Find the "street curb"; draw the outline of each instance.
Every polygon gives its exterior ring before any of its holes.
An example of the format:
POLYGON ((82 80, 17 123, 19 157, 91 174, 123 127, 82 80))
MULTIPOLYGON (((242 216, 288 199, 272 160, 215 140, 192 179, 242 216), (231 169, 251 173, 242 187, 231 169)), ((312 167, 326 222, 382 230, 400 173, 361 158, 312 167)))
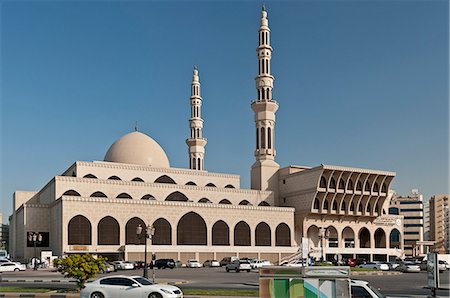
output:
POLYGON ((377 272, 351 272, 350 276, 362 276, 373 275, 399 275, 403 273, 401 272, 396 271, 388 272, 381 272, 375 271, 377 272))
POLYGON ((0 297, 17 298, 17 297, 24 298, 33 298, 37 297, 46 298, 79 298, 81 294, 77 293, 76 294, 72 293, 68 294, 60 293, 48 292, 50 293, 0 293, 0 297))
POLYGON ((58 283, 66 283, 64 282, 74 283, 77 281, 73 280, 36 280, 31 280, 17 279, 11 280, 13 279, 0 279, 1 282, 7 282, 14 283, 12 282, 23 283, 41 283, 45 282, 58 283))

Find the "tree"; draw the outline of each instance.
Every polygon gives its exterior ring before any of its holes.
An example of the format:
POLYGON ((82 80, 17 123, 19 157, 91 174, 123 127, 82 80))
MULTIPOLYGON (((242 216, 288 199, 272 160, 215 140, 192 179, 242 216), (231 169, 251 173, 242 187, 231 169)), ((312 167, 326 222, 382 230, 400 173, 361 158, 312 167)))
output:
POLYGON ((94 278, 99 271, 104 268, 104 264, 107 259, 100 256, 96 258, 89 254, 79 255, 81 254, 74 254, 58 259, 54 259, 54 266, 59 269, 56 269, 63 274, 65 278, 72 278, 76 279, 77 285, 79 289, 83 288, 86 281, 91 278, 94 278))

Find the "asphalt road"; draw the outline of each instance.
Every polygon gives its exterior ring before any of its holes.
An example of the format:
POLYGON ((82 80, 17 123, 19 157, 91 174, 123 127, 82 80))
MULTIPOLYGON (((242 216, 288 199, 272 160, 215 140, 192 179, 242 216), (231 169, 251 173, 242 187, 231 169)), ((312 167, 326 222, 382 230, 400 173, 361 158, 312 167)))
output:
MULTIPOLYGON (((155 270, 156 282, 167 282, 176 283, 181 288, 203 288, 208 289, 212 288, 231 289, 257 289, 259 275, 257 271, 236 273, 232 272, 227 273, 224 268, 179 268, 175 269, 165 269, 155 270)), ((425 288, 427 284, 427 277, 425 272, 419 273, 406 273, 398 275, 354 276, 351 278, 366 280, 376 287, 381 289, 381 293, 392 295, 409 295, 413 297, 420 295, 430 295, 431 291, 425 288)), ((75 288, 75 284, 62 277, 60 273, 40 270, 41 271, 33 271, 6 273, 1 273, 2 285, 19 285, 33 287, 75 288)), ((99 277, 115 274, 134 275, 142 275, 142 270, 127 270, 108 274, 100 274, 99 277)), ((450 288, 449 273, 448 271, 440 275, 442 287, 450 288)), ((437 295, 444 297, 450 297, 450 292, 447 290, 438 290, 437 295)), ((152 270, 149 270, 149 277, 152 278, 152 270)))

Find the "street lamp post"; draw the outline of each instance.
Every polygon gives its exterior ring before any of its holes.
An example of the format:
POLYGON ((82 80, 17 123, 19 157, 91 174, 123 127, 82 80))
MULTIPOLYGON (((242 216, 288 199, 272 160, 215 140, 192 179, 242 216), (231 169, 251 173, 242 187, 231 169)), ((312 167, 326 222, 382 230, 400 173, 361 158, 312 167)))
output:
MULTIPOLYGON (((144 261, 143 276, 144 278, 148 278, 147 255, 147 238, 151 239, 149 240, 151 241, 153 234, 154 236, 155 229, 152 224, 144 227, 143 228, 141 224, 139 224, 136 229, 136 233, 139 239, 140 238, 144 237, 144 261)), ((153 271, 152 275, 153 283, 155 278, 153 265, 152 268, 153 271)))
POLYGON ((41 243, 43 238, 41 233, 35 232, 30 232, 28 236, 28 241, 33 243, 34 251, 34 259, 35 259, 34 263, 33 270, 37 270, 37 266, 36 262, 37 262, 36 258, 37 258, 36 248, 37 243, 41 243))
POLYGON ((324 242, 323 240, 329 239, 330 234, 330 230, 329 232, 328 228, 321 228, 320 231, 319 238, 321 242, 321 260, 323 263, 324 259, 324 242))

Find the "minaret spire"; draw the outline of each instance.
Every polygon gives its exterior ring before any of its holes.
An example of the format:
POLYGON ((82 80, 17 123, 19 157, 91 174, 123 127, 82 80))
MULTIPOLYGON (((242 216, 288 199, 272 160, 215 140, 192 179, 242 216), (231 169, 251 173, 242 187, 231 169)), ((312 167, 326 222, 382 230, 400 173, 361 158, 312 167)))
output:
POLYGON ((191 87, 191 94, 190 98, 191 110, 191 118, 189 119, 190 133, 190 137, 185 141, 188 146, 189 162, 189 168, 195 170, 204 170, 204 155, 205 151, 204 148, 207 142, 207 140, 202 136, 203 120, 201 117, 201 113, 202 99, 200 91, 200 84, 197 66, 194 65, 193 76, 191 87))
POLYGON ((252 167, 251 176, 251 188, 261 190, 275 190, 274 183, 277 183, 275 176, 280 166, 275 161, 275 155, 276 155, 274 138, 275 120, 275 114, 278 109, 278 103, 274 100, 272 95, 274 78, 271 72, 271 57, 273 49, 270 44, 270 29, 268 23, 266 7, 262 6, 260 25, 258 32, 258 46, 256 50, 258 61, 258 73, 255 79, 256 84, 257 98, 252 102, 251 106, 255 116, 256 136, 255 162, 252 167))

